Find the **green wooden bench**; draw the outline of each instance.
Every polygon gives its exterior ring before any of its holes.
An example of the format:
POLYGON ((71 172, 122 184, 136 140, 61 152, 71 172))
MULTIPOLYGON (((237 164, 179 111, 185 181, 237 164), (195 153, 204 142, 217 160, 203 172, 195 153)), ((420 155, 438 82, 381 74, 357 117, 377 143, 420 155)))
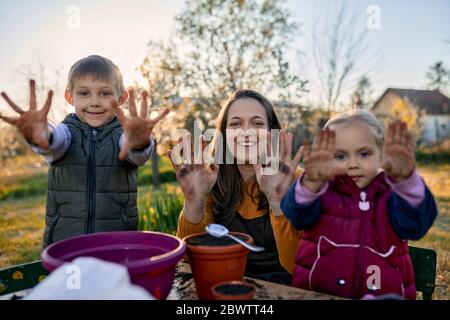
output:
MULTIPOLYGON (((43 268, 40 260, 33 262, 6 268, 0 270, 0 295, 8 294, 23 290, 29 289, 35 286, 38 282, 43 280, 49 273, 43 268)), ((436 266, 436 253, 434 250, 421 248, 410 246, 409 249, 414 268, 415 275, 416 289, 417 291, 422 292, 424 300, 431 300, 435 288, 436 266)))
POLYGON ((423 296, 423 300, 432 300, 432 295, 435 289, 436 267, 436 253, 434 250, 410 246, 409 249, 409 253, 411 257, 414 269, 415 275, 415 282, 417 291, 422 292, 423 296))
POLYGON ((44 279, 49 273, 43 268, 40 260, 33 262, 14 266, 3 269, 0 270, 0 295, 2 295, 32 288, 38 283, 44 279))

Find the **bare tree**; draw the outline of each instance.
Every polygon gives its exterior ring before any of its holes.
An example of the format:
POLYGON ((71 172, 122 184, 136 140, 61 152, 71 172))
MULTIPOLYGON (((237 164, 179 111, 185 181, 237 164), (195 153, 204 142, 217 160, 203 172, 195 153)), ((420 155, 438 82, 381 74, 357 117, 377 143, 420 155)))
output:
MULTIPOLYGON (((29 79, 36 79, 36 89, 37 95, 45 96, 49 90, 53 90, 55 93, 50 111, 48 117, 50 122, 55 123, 59 123, 70 112, 64 97, 64 91, 66 87, 66 80, 67 76, 64 73, 63 68, 59 65, 53 65, 49 69, 44 63, 43 53, 35 53, 34 56, 33 61, 16 68, 17 83, 27 85, 29 79)), ((27 98, 21 91, 22 96, 17 98, 24 100, 18 102, 25 103, 27 98)))
POLYGON ((372 96, 372 90, 371 83, 370 79, 366 76, 364 75, 359 79, 354 92, 352 95, 352 107, 355 108, 367 108, 370 104, 372 101, 371 94, 372 96))
POLYGON ((447 89, 449 88, 447 88, 450 83, 450 69, 447 69, 444 65, 442 61, 438 61, 431 66, 429 68, 425 75, 428 81, 428 88, 435 90, 447 89))
POLYGON ((182 117, 186 116, 181 107, 182 101, 179 93, 182 81, 182 66, 179 60, 175 47, 172 43, 166 46, 162 43, 150 41, 147 46, 148 50, 147 54, 139 69, 143 76, 147 81, 147 91, 149 92, 150 112, 154 112, 165 107, 171 108, 171 113, 155 127, 154 134, 156 143, 154 151, 152 155, 152 182, 154 187, 158 187, 160 183, 158 161, 158 146, 169 141, 172 130, 177 127, 183 126, 185 121, 182 117))
POLYGON ((374 72, 375 68, 380 61, 380 57, 370 56, 368 50, 370 46, 370 42, 368 38, 368 31, 365 25, 360 27, 357 22, 358 13, 363 11, 361 10, 350 11, 344 2, 332 17, 322 16, 316 19, 318 22, 310 33, 311 38, 310 45, 310 53, 306 53, 304 57, 301 57, 305 64, 309 64, 310 68, 312 84, 316 92, 320 96, 321 104, 330 112, 337 108, 338 104, 341 100, 343 91, 355 83, 350 83, 364 75, 368 75, 374 72))

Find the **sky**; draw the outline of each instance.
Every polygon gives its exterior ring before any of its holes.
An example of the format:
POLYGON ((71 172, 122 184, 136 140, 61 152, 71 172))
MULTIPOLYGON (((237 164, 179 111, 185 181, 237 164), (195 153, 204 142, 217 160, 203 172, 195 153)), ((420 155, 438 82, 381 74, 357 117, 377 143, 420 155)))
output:
MULTIPOLYGON (((427 82, 425 75, 428 68, 437 61, 442 61, 450 69, 450 0, 432 0, 428 1, 420 0, 347 0, 343 1, 323 0, 312 1, 304 0, 294 0, 287 3, 294 20, 302 23, 302 28, 306 39, 309 31, 317 24, 318 17, 333 15, 344 2, 349 9, 348 15, 355 16, 355 29, 361 30, 362 28, 367 30, 367 40, 370 44, 367 65, 372 65, 371 56, 375 62, 376 72, 370 74, 373 90, 373 97, 377 98, 389 87, 425 89, 427 82), (366 23, 370 14, 366 12, 369 5, 378 7, 380 21, 378 29, 367 29, 366 23)), ((358 65, 361 70, 365 70, 364 66, 358 65)), ((449 89, 446 94, 450 94, 449 89)))
MULTIPOLYGON (((60 84, 65 85, 68 70, 75 61, 90 54, 98 54, 106 56, 116 63, 122 71, 125 85, 131 85, 133 81, 142 82, 142 78, 136 68, 143 60, 149 40, 166 40, 175 33, 176 27, 174 20, 175 15, 181 12, 185 4, 185 0, 126 0, 89 0, 43 0, 37 1, 17 0, 13 1, 0 1, 0 90, 8 93, 19 103, 27 102, 28 86, 26 73, 30 71, 39 80, 35 70, 38 62, 42 62, 45 80, 52 83, 55 72, 60 84)), ((369 6, 375 5, 379 13, 379 28, 367 30, 371 48, 368 56, 382 57, 376 62, 377 70, 372 78, 374 98, 378 96, 388 87, 412 88, 423 89, 426 85, 425 72, 430 65, 441 59, 450 68, 450 1, 444 0, 415 1, 397 0, 347 0, 345 5, 357 15, 358 27, 363 29, 369 15, 366 11, 369 6)), ((302 78, 310 76, 313 71, 308 69, 308 60, 300 62, 298 51, 306 52, 309 31, 318 23, 317 17, 334 13, 343 1, 319 0, 315 1, 297 0, 287 0, 286 5, 294 21, 300 24, 301 36, 289 49, 288 57, 294 71, 302 78)), ((310 101, 315 101, 318 93, 313 91, 306 98, 310 101)), ((9 109, 5 102, 0 100, 0 111, 4 112, 9 109)), ((54 94, 62 101, 62 89, 54 94)))

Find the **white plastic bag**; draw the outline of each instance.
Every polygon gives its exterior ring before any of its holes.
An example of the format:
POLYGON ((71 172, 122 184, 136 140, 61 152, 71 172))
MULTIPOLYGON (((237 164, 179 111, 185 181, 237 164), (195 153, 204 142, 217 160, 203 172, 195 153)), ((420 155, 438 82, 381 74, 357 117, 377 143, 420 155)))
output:
POLYGON ((101 300, 154 300, 154 297, 143 288, 137 285, 131 284, 128 272, 126 268, 119 264, 113 263, 90 257, 80 257, 71 262, 63 265, 55 270, 45 279, 34 288, 31 293, 26 296, 24 300, 101 300))

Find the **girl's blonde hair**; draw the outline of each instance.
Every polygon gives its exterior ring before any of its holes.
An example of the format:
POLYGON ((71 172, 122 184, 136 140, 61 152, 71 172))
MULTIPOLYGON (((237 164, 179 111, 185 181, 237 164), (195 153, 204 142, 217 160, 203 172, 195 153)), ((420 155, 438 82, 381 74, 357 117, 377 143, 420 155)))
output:
POLYGON ((340 113, 334 116, 328 120, 324 127, 324 128, 329 128, 334 125, 356 121, 361 122, 369 126, 372 130, 377 146, 381 149, 383 149, 385 137, 383 124, 370 112, 366 110, 356 109, 358 110, 351 110, 340 113))

